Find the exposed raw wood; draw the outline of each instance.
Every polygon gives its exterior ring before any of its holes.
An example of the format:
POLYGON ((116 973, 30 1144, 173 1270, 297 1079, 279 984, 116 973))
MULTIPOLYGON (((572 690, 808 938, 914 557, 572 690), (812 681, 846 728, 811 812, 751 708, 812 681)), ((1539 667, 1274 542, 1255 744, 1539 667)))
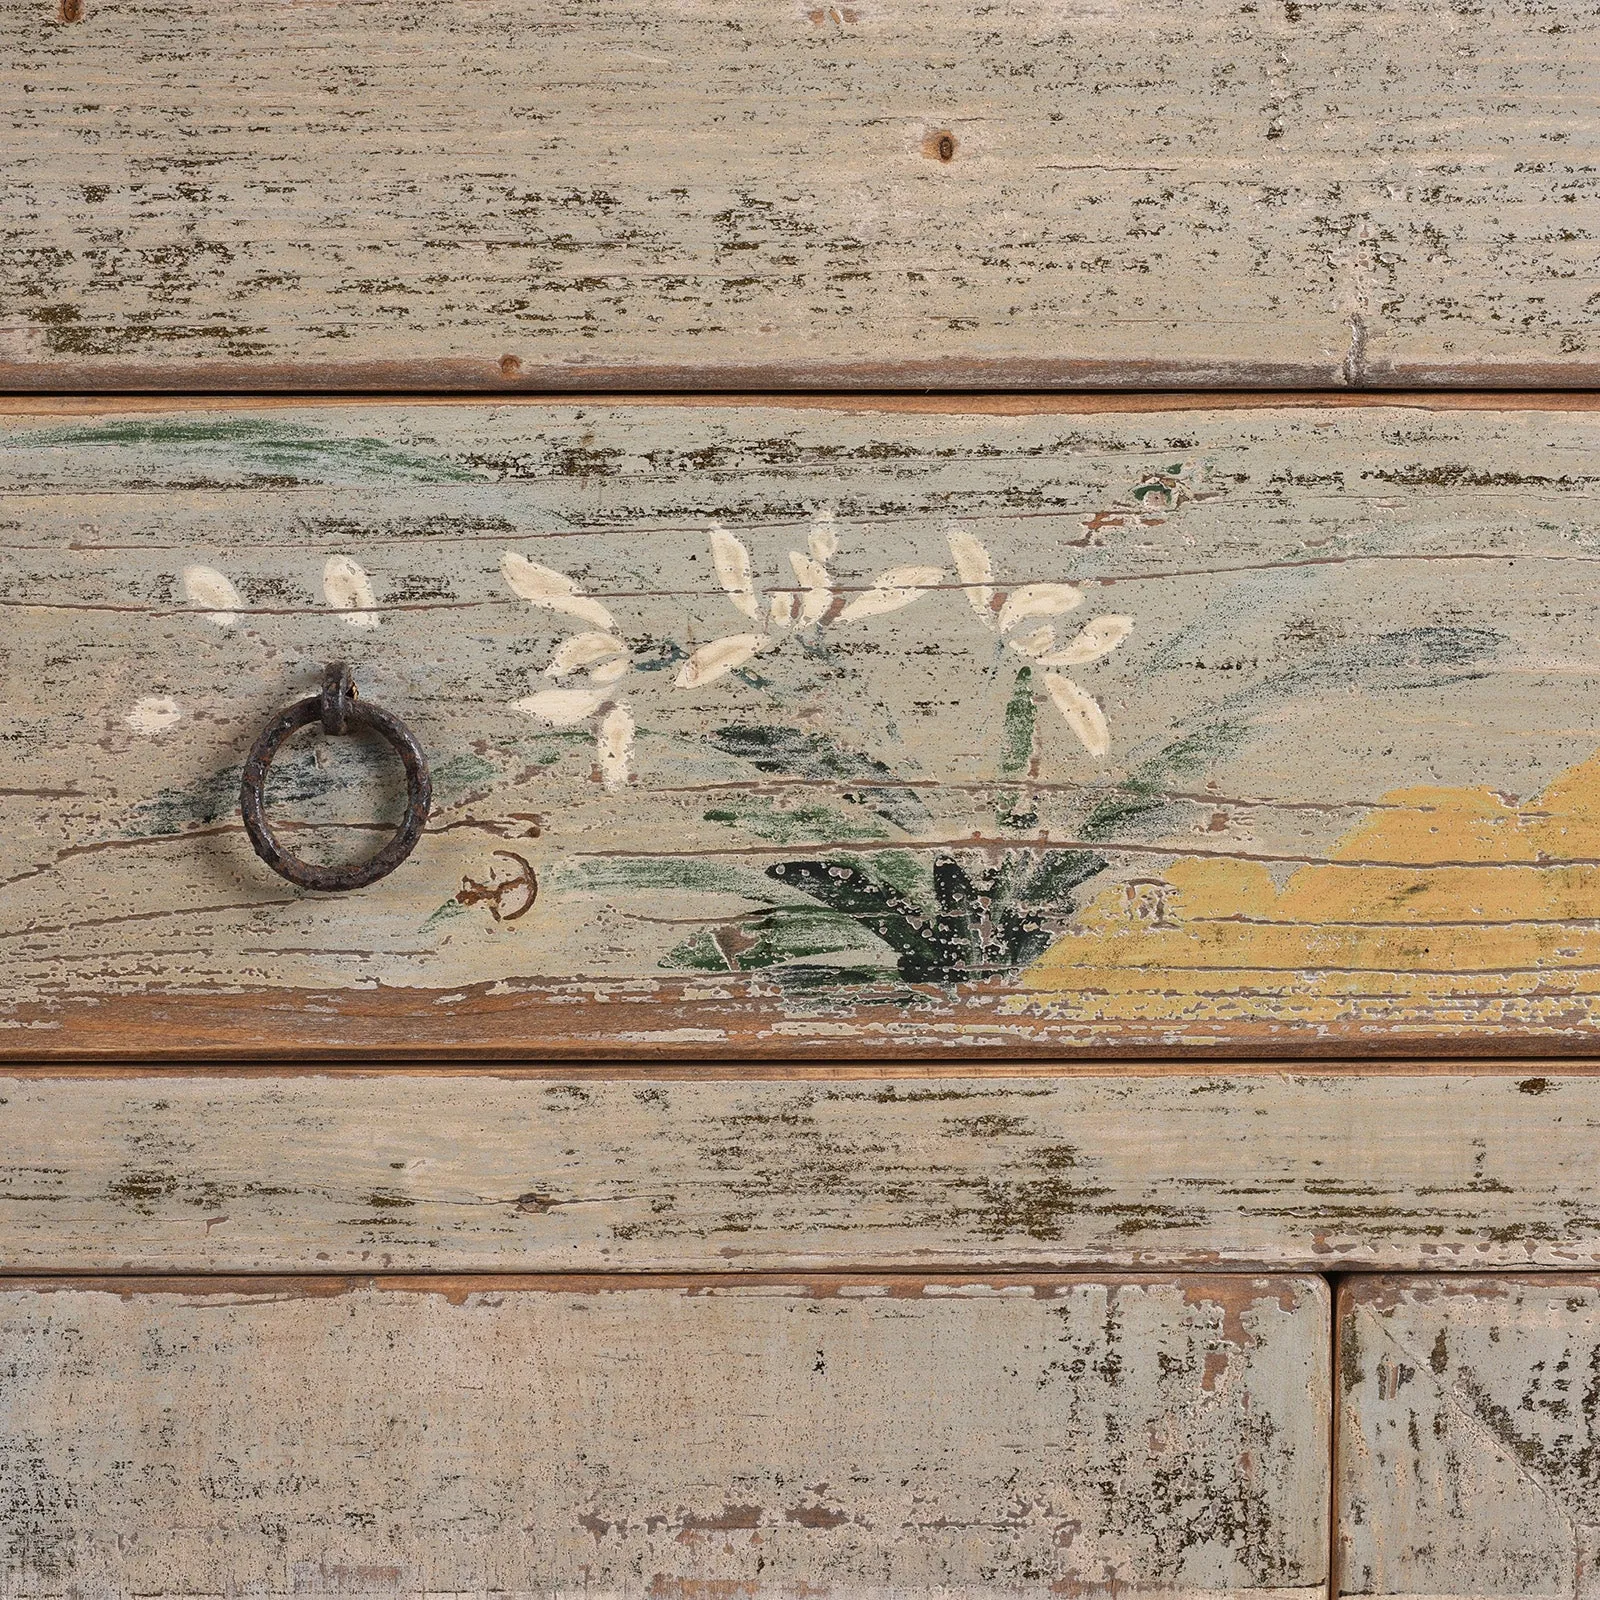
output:
POLYGON ((9 387, 343 387, 1269 385, 1459 381, 1581 386, 1600 373, 1593 313, 1600 20, 1565 0, 1468 7, 1441 0, 1128 0, 1003 6, 758 3, 483 5, 454 0, 265 4, 250 0, 10 0, 0 13, 0 377, 9 387))
POLYGON ((1328 1295, 1318 1279, 1196 1277, 1184 1279, 785 1280, 729 1285, 452 1278, 381 1286, 328 1279, 9 1285, 0 1290, 0 1560, 11 1596, 396 1595, 784 1596, 1098 1594, 1317 1600, 1327 1579, 1328 1295))
MULTIPOLYGON (((10 1055, 340 1052, 731 1056, 1182 1051, 1586 1050, 1600 1022, 1600 825, 1591 487, 1600 423, 1593 410, 1382 407, 938 414, 862 406, 371 405, 160 410, 14 412, 0 430, 8 730, 0 767, 11 819, 0 847, 0 986, 10 1055), (436 814, 417 855, 383 884, 338 901, 293 892, 250 855, 234 809, 240 756, 271 711, 308 691, 330 658, 349 657, 365 694, 411 721, 435 760, 436 814)), ((395 795, 351 741, 308 741, 280 762, 273 812, 309 852, 368 849, 395 795)))
POLYGON ((135 1077, 0 1077, 0 1268, 13 1271, 602 1270, 1269 1266, 1433 1268, 1600 1265, 1600 1182, 1594 1161, 1600 1078, 1571 1076, 967 1078, 772 1081, 399 1075, 293 1075, 149 1072, 135 1077))
POLYGON ((1339 1581, 1340 1594, 1474 1599, 1592 1596, 1600 1554, 1600 1483, 1595 1470, 1600 1427, 1600 1279, 1560 1275, 1537 1278, 1353 1278, 1339 1294, 1340 1419, 1338 1429, 1339 1581))

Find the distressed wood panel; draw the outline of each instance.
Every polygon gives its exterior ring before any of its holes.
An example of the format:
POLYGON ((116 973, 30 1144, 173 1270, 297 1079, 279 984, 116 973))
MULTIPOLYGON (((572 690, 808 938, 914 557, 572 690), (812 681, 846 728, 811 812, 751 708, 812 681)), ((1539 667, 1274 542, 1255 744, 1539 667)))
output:
POLYGON ((687 0, 678 5, 262 4, 247 0, 8 0, 0 10, 0 382, 10 387, 592 387, 1011 384, 1316 386, 1454 381, 1593 384, 1600 13, 1570 0, 1464 6, 1449 0, 1071 0, 984 7, 687 0))
POLYGON ((1600 1080, 1590 1077, 1404 1076, 916 1077, 769 1079, 194 1072, 121 1075, 0 1077, 0 1268, 11 1271, 626 1270, 1110 1267, 1433 1268, 1600 1265, 1600 1201, 1594 1167, 1600 1080))
POLYGON ((1339 1593, 1378 1596, 1478 1597, 1591 1596, 1600 1562, 1600 1485, 1594 1469, 1600 1418, 1600 1281, 1590 1275, 1531 1278, 1353 1278, 1339 1291, 1338 1326, 1341 1408, 1338 1429, 1339 1593))
MULTIPOLYGON (((1600 425, 1592 408, 1292 407, 937 411, 768 405, 346 405, 159 409, 15 408, 0 434, 8 823, 0 840, 0 1035, 8 1052, 787 1053, 1484 1049, 1590 1049, 1600 988, 1593 466, 1600 425), (306 692, 330 657, 348 656, 367 695, 412 721, 435 760, 438 807, 418 854, 381 886, 335 901, 291 890, 251 856, 235 813, 240 756, 273 709, 306 692)), ((357 743, 309 739, 279 764, 273 808, 309 853, 365 850, 395 797, 357 743)))
POLYGON ((0 1292, 0 1556, 12 1596, 256 1594, 717 1596, 1086 1593, 1314 1600, 1326 1584, 1329 1346, 1326 1288, 1316 1279, 1196 1277, 1182 1280, 782 1280, 736 1287, 599 1280, 439 1279, 367 1285, 330 1279, 8 1284, 0 1292))

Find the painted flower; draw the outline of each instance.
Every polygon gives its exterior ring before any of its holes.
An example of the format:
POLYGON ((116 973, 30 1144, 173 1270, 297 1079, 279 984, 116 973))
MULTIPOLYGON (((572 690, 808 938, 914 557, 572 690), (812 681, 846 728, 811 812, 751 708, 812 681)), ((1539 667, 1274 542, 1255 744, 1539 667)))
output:
MULTIPOLYGON (((380 621, 379 609, 368 574, 353 558, 342 555, 329 556, 323 567, 322 582, 324 600, 343 624, 358 629, 376 628, 380 621)), ((201 564, 184 567, 181 578, 186 600, 217 627, 226 630, 236 625, 246 605, 232 582, 219 569, 201 564)))
POLYGON ((823 509, 813 520, 806 551, 787 552, 796 587, 774 589, 764 607, 756 588, 750 555, 741 541, 718 523, 710 528, 711 553, 719 581, 733 606, 755 625, 752 629, 714 639, 693 652, 680 670, 674 684, 680 688, 700 687, 738 668, 791 633, 812 626, 832 626, 898 610, 917 601, 944 579, 944 569, 925 566, 894 567, 879 574, 872 587, 848 599, 836 586, 828 567, 839 546, 834 512, 823 509))
MULTIPOLYGON (((355 629, 374 629, 380 624, 380 612, 368 574, 356 561, 345 555, 333 555, 325 561, 322 577, 323 600, 341 622, 355 629)), ((179 578, 187 604, 220 630, 232 630, 249 607, 225 573, 206 564, 186 565, 179 578)), ((146 697, 138 701, 123 718, 126 726, 140 735, 152 737, 175 725, 187 713, 175 700, 163 697, 146 697)))
MULTIPOLYGON (((732 604, 754 626, 701 644, 685 659, 674 680, 674 688, 691 689, 716 681, 800 629, 846 623, 899 609, 916 601, 945 577, 941 568, 914 566, 884 570, 871 588, 848 599, 835 585, 828 566, 838 547, 834 513, 823 510, 813 521, 806 550, 788 552, 796 587, 773 590, 764 605, 756 589, 750 555, 742 542, 718 523, 709 530, 711 551, 719 582, 732 604)), ((617 790, 627 783, 637 725, 618 687, 632 669, 631 654, 606 606, 584 594, 568 576, 506 550, 500 568, 511 590, 531 604, 569 616, 588 627, 561 641, 544 673, 561 685, 510 703, 513 709, 562 728, 595 720, 598 767, 606 789, 617 790)))
POLYGON ((1005 647, 1040 669, 1040 680, 1055 707, 1091 756, 1103 758, 1110 749, 1110 729, 1099 702, 1057 668, 1082 666, 1106 656, 1126 639, 1135 625, 1132 616, 1106 615, 1094 619, 1063 644, 1058 641, 1056 620, 1083 605, 1083 591, 1066 583, 1032 583, 1007 591, 996 587, 989 552, 969 531, 953 523, 946 528, 946 536, 969 603, 984 625, 1004 639, 1005 647))
POLYGON ((501 572, 512 591, 532 605, 562 614, 589 626, 561 640, 543 673, 558 685, 510 703, 512 709, 560 728, 592 721, 595 729, 597 766, 605 789, 615 792, 627 784, 637 726, 619 687, 632 668, 631 653, 606 606, 583 594, 569 577, 508 549, 501 557, 501 572))

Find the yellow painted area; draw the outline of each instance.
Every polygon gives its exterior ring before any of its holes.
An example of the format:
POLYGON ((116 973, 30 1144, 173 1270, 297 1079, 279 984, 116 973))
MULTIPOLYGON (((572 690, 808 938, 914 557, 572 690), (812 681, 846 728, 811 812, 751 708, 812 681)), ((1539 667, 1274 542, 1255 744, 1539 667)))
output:
POLYGON ((1393 792, 1319 864, 1297 868, 1279 890, 1265 863, 1222 857, 1180 857, 1153 883, 1130 884, 1102 898, 1021 979, 1026 990, 1072 998, 1072 1011, 1101 1021, 1192 1022, 1356 1022, 1430 1028, 1492 1024, 1568 1027, 1600 1016, 1600 765, 1599 755, 1565 773, 1534 801, 1514 805, 1485 788, 1420 787, 1393 792))

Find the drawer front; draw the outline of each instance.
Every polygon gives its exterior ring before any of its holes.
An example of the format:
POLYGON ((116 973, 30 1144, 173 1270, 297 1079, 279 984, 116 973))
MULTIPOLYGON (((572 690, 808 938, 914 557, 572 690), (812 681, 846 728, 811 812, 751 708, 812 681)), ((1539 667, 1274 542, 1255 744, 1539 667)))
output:
POLYGON ((439 1278, 371 1284, 292 1280, 0 1284, 0 1563, 10 1595, 363 1594, 838 1595, 1054 1592, 1315 1600, 1327 1579, 1328 1297, 1319 1280, 1282 1278, 924 1280, 903 1276, 742 1284, 439 1278))
POLYGON ((943 0, 909 10, 870 3, 488 6, 372 0, 357 9, 215 0, 11 0, 0 12, 0 138, 6 143, 0 386, 335 388, 935 386, 1275 386, 1437 382, 1594 384, 1597 342, 1589 295, 1599 129, 1572 110, 1594 99, 1600 26, 1572 5, 1462 7, 1438 0, 1240 5, 1236 0, 1154 0, 978 9, 943 0))
POLYGON ((1542 1277, 1354 1278, 1342 1288, 1339 1304, 1339 1594, 1451 1598, 1593 1596, 1600 1559, 1600 1496, 1594 1467, 1600 1416, 1600 1279, 1555 1274, 1542 1277))
MULTIPOLYGON (((1133 410, 1047 401, 952 413, 888 405, 353 405, 109 410, 14 406, 3 431, 9 735, 0 751, 9 815, 0 906, 1 1048, 14 1056, 335 1052, 703 1056, 1440 1049, 1586 1049, 1597 1033, 1593 545, 1585 476, 1599 428, 1590 409, 1275 406, 1133 410), (433 762, 435 808, 417 853, 382 883, 341 897, 292 888, 253 855, 238 818, 240 762, 265 723, 344 658, 363 694, 412 725, 433 762)), ((296 849, 362 855, 397 819, 399 802, 366 744, 317 733, 282 756, 267 801, 296 849)))

